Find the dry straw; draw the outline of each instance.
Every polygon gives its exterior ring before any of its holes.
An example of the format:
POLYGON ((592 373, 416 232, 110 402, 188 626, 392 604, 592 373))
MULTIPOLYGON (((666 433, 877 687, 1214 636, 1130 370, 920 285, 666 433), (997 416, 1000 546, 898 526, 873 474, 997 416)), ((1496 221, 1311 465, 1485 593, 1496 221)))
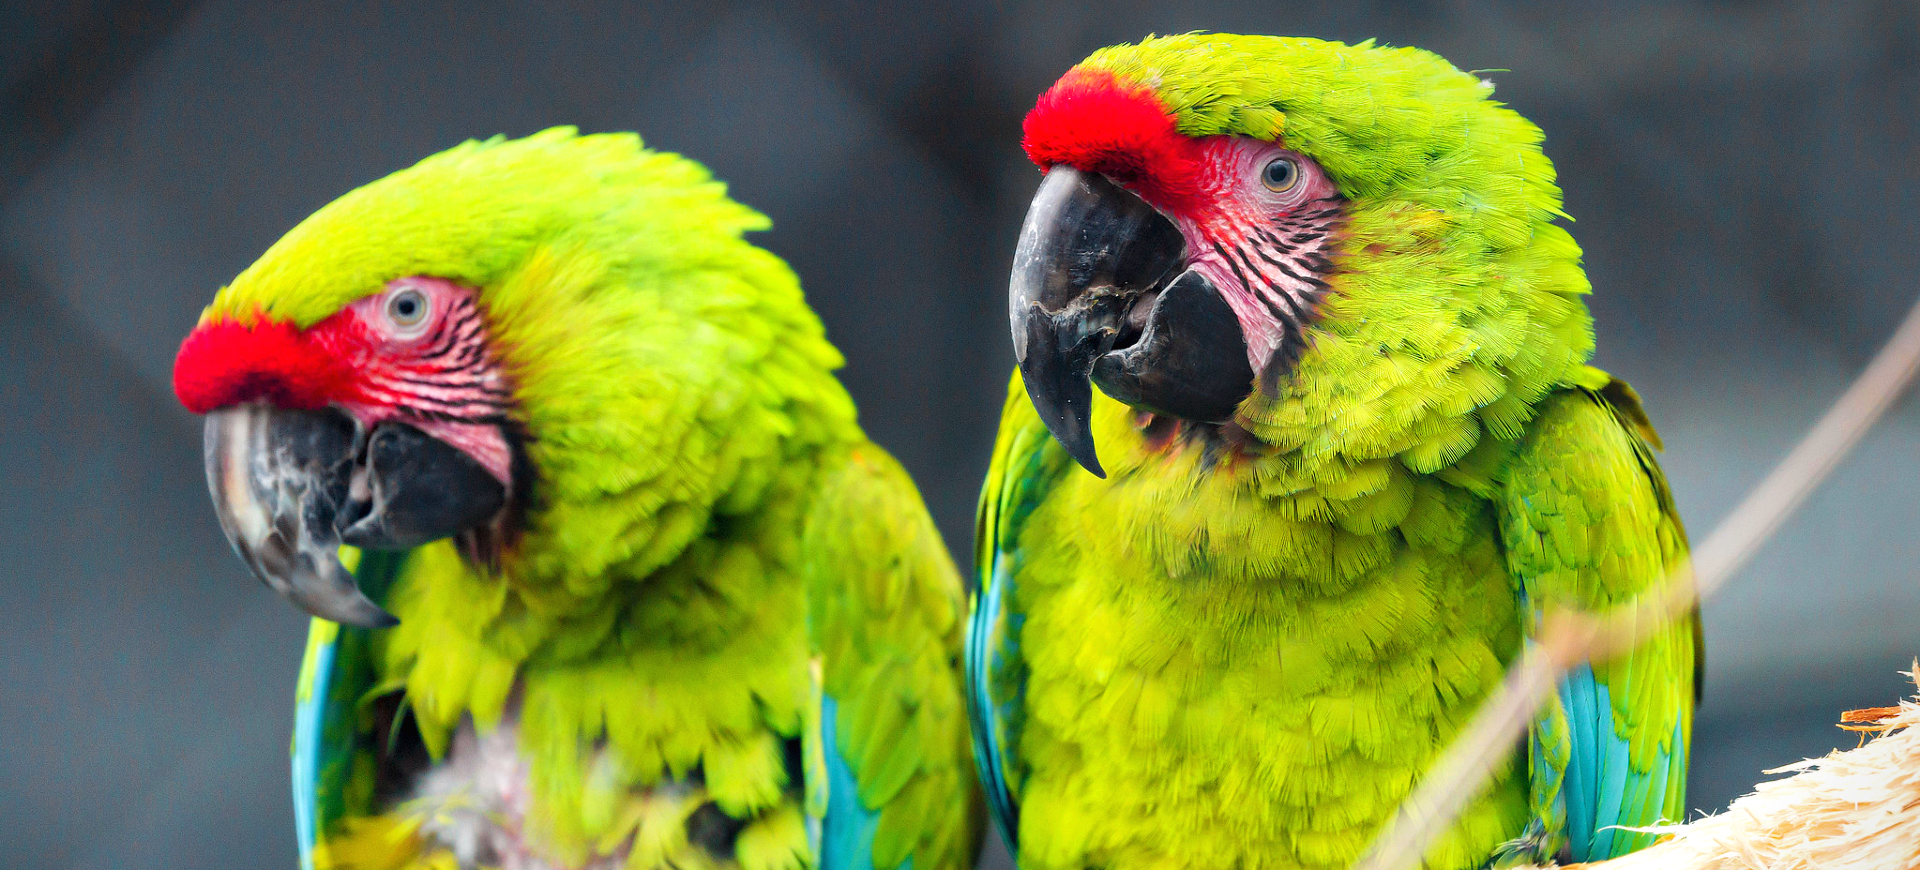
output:
MULTIPOLYGON (((1585 866, 1599 870, 1902 870, 1920 865, 1920 729, 1920 703, 1909 701, 1897 707, 1852 711, 1842 718, 1849 730, 1876 731, 1884 734, 1859 748, 1766 771, 1770 774, 1797 771, 1794 776, 1757 785, 1755 792, 1735 801, 1725 812, 1688 824, 1645 829, 1672 836, 1655 846, 1618 859, 1585 866)), ((1920 662, 1916 662, 1908 677, 1920 680, 1920 662)))

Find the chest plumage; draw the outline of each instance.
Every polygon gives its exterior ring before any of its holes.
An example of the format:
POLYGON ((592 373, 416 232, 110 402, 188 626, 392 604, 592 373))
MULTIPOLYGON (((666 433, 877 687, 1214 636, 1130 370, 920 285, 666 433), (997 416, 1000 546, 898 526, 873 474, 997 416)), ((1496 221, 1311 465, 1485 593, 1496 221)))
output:
MULTIPOLYGON (((1153 465, 1103 481, 1075 470, 1032 509, 1013 548, 1014 605, 1021 614, 1027 700, 1020 750, 1030 765, 1022 795, 1023 867, 1146 866, 1170 859, 1192 866, 1335 866, 1351 861, 1493 684, 1519 647, 1521 621, 1501 553, 1493 506, 1460 488, 1389 462, 1364 463, 1317 488, 1285 495, 1260 495, 1251 463, 1209 458, 1206 444, 1169 445, 1153 465)), ((1482 855, 1519 828, 1525 811, 1524 785, 1510 770, 1474 809, 1449 846, 1482 855)))
MULTIPOLYGON (((980 594, 970 635, 977 756, 1004 830, 1026 868, 1349 866, 1498 680, 1545 608, 1615 604, 1664 577, 1685 551, 1637 399, 1625 385, 1583 365, 1594 347, 1577 244, 1559 225, 1561 197, 1535 125, 1491 99, 1491 84, 1423 51, 1272 37, 1188 33, 1100 50, 1057 80, 1025 118, 1023 148, 1045 173, 1021 231, 1007 297, 1019 381, 1010 394, 979 517, 980 594)), ((1677 816, 1682 802, 1693 632, 1682 625, 1622 658, 1575 673, 1489 790, 1428 856, 1430 867, 1480 867, 1494 856, 1532 862, 1565 847, 1579 861, 1620 854, 1645 838, 1608 830, 1677 816)))
POLYGON ((315 616, 300 680, 292 761, 299 846, 306 868, 570 870, 722 866, 746 870, 958 868, 970 863, 975 821, 955 660, 961 584, 906 473, 859 432, 850 398, 831 373, 842 364, 786 264, 741 236, 769 225, 693 161, 643 148, 634 134, 581 135, 560 127, 518 140, 470 141, 347 194, 304 221, 218 294, 176 362, 176 391, 190 409, 210 415, 207 455, 215 505, 231 543, 261 579, 315 616))

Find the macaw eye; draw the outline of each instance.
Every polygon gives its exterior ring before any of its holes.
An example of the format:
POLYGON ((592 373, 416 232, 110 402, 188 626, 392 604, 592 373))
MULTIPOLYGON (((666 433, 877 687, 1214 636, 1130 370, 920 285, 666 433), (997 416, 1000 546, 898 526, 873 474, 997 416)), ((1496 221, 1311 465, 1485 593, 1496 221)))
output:
POLYGON ((430 311, 430 305, 424 293, 415 288, 404 288, 390 295, 385 306, 385 313, 390 322, 399 330, 407 332, 415 331, 424 324, 430 311))
POLYGON ((1277 193, 1284 193, 1295 187, 1299 181, 1301 172, 1297 163, 1289 157, 1279 157, 1267 163, 1262 172, 1262 182, 1268 189, 1277 193))

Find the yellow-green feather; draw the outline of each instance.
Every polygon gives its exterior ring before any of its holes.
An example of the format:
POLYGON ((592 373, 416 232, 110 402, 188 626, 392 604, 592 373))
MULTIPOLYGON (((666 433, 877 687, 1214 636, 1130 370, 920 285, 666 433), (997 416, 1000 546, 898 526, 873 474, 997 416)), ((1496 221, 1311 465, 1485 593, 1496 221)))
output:
MULTIPOLYGON (((1308 491, 1281 497, 1262 495, 1258 479, 1211 465, 1198 444, 1157 452, 1140 437, 1131 411, 1097 395, 1092 425, 1099 444, 1135 447, 1110 459, 1106 482, 1074 470, 1060 478, 1003 546, 1018 559, 1012 607, 1020 614, 1026 702, 1017 755, 1021 867, 1328 867, 1348 865, 1493 684, 1520 645, 1522 621, 1501 556, 1491 504, 1435 477, 1376 470, 1345 499, 1308 491)), ((1435 867, 1474 866, 1524 825, 1527 807, 1521 772, 1509 765, 1430 856, 1435 867)), ((1014 431, 1038 430, 1041 424, 1021 396, 1014 431)))
MULTIPOLYGON (((1017 661, 970 671, 990 701, 1017 700, 1018 710, 976 701, 976 715, 1011 732, 999 740, 1023 868, 1336 867, 1349 865, 1489 692, 1535 625, 1522 591, 1598 604, 1632 593, 1660 577, 1685 547, 1647 448, 1626 427, 1644 424, 1638 405, 1579 423, 1585 441, 1562 441, 1560 409, 1592 403, 1606 377, 1583 367, 1594 347, 1579 247, 1555 223, 1562 206, 1538 128, 1491 98, 1491 86, 1424 50, 1196 33, 1104 49, 1083 64, 1153 89, 1188 136, 1235 134, 1279 141, 1314 158, 1347 197, 1329 290, 1306 334, 1306 351, 1272 390, 1258 390, 1241 405, 1231 434, 1184 431, 1169 439, 1143 417, 1096 393, 1091 428, 1110 476, 1104 481, 1065 465, 1014 380, 992 475, 982 496, 982 583, 1008 582, 1005 611, 975 616, 975 642, 1000 645, 970 656, 984 661, 1010 648, 1004 627, 1018 622, 1017 661), (1515 529, 1525 516, 1552 541, 1545 555, 1519 559, 1515 529), (1624 499, 1613 526, 1597 540, 1572 518, 1624 499), (1582 479, 1583 468, 1558 468, 1559 451, 1588 449, 1606 473, 1582 479), (1554 514, 1525 514, 1530 495, 1555 499, 1554 514), (1580 574, 1584 586, 1533 573, 1580 574)), ((1691 722, 1692 626, 1674 626, 1646 648, 1601 668, 1600 680, 1622 688, 1614 731, 1646 772, 1680 756, 1681 772, 1645 805, 1678 808, 1685 754, 1660 756, 1691 722)), ((1528 830, 1537 776, 1521 752, 1427 857, 1430 867, 1472 868, 1528 830)))
MULTIPOLYGON (((469 142, 345 195, 300 224, 217 296, 206 319, 276 317, 308 326, 403 275, 433 275, 473 286, 513 386, 533 477, 523 530, 494 568, 469 563, 446 541, 416 549, 383 601, 402 624, 371 636, 369 696, 399 690, 432 757, 442 757, 463 721, 489 732, 517 704, 518 746, 532 773, 526 835, 541 853, 570 864, 625 848, 627 868, 720 865, 760 870, 813 866, 802 796, 786 765, 783 741, 804 739, 815 701, 809 662, 823 656, 835 672, 864 666, 846 654, 912 660, 911 680, 883 686, 887 703, 957 708, 957 583, 937 537, 877 535, 862 513, 833 510, 851 455, 891 469, 868 486, 898 523, 931 525, 912 485, 858 430, 851 401, 831 372, 841 364, 787 265, 741 238, 767 219, 725 197, 724 187, 693 161, 644 149, 633 134, 582 136, 561 128, 523 139, 469 142), (706 801, 745 824, 729 857, 706 855, 687 842, 686 819, 706 801), (861 606, 813 633, 808 607, 891 589, 891 608, 861 606), (826 554, 862 556, 861 583, 820 568, 826 554), (697 783, 660 794, 649 788, 698 773, 697 783)), ((866 742, 906 748, 857 769, 863 788, 913 796, 932 809, 886 829, 920 870, 961 867, 971 846, 964 752, 919 715, 876 722, 898 732, 861 734, 866 742)), ((374 806, 370 764, 360 764, 349 807, 321 831, 322 855, 391 854, 421 808, 374 806)))
MULTIPOLYGON (((1542 412, 1515 454, 1500 494, 1503 540, 1511 569, 1535 613, 1554 607, 1599 610, 1628 603, 1674 575, 1684 562, 1688 543, 1649 443, 1652 430, 1630 387, 1589 368, 1579 388, 1559 392, 1542 404, 1542 412)), ((1686 773, 1699 639, 1697 618, 1670 623, 1630 653, 1590 666, 1592 682, 1609 691, 1611 704, 1593 712, 1595 721, 1561 722, 1575 713, 1558 698, 1536 729, 1571 731, 1589 745, 1570 747, 1574 754, 1584 751, 1624 785, 1610 797, 1620 806, 1618 815, 1605 814, 1606 793, 1561 795, 1579 828, 1597 827, 1579 816, 1601 813, 1597 826, 1642 827, 1683 818, 1686 773)), ((1576 842, 1576 860, 1599 860, 1650 844, 1654 835, 1603 831, 1595 833, 1593 849, 1576 842)), ((1562 741, 1561 733, 1536 736, 1562 741)))
POLYGON ((880 812, 872 844, 873 867, 884 870, 910 863, 913 868, 971 867, 984 814, 973 773, 966 716, 955 676, 958 672, 963 608, 959 575, 904 471, 882 451, 869 447, 853 452, 834 476, 807 527, 811 631, 822 662, 822 690, 837 700, 837 752, 856 774, 860 804, 880 812))

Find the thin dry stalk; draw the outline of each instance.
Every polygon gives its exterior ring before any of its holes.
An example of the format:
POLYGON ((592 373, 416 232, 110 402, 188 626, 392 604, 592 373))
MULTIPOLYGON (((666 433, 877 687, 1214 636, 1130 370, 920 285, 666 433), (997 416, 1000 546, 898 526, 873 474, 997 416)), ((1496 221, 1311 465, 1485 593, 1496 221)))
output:
POLYGON ((1435 840, 1448 829, 1507 756, 1566 671, 1580 663, 1629 649, 1664 625, 1686 614, 1697 601, 1717 590, 1748 562, 1781 524, 1830 473, 1901 394, 1920 368, 1920 304, 1917 300, 1887 344, 1812 429, 1693 552, 1691 563, 1635 601, 1603 613, 1562 611, 1547 615, 1537 644, 1522 655, 1467 728, 1428 773, 1357 866, 1361 870, 1400 870, 1415 867, 1435 840))

